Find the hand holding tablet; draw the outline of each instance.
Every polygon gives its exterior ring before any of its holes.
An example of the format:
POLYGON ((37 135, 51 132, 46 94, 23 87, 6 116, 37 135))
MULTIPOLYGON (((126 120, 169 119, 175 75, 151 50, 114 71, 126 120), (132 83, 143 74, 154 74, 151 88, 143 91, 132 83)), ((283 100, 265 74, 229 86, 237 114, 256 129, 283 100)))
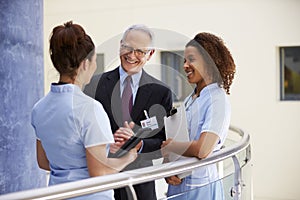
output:
POLYGON ((138 131, 122 145, 119 150, 115 153, 110 153, 109 157, 114 158, 118 158, 123 156, 127 153, 139 143, 142 139, 143 138, 147 137, 147 136, 152 130, 152 129, 148 127, 146 128, 142 128, 138 129, 138 131))

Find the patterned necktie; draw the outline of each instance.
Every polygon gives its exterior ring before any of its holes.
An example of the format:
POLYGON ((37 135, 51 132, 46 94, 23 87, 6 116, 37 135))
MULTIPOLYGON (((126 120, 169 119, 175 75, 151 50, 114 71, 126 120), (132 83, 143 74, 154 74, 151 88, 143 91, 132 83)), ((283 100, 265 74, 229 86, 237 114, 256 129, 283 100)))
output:
POLYGON ((126 85, 125 86, 122 95, 122 106, 123 122, 126 121, 130 122, 131 120, 130 114, 132 109, 133 103, 133 99, 131 85, 131 76, 127 76, 124 82, 125 82, 126 85))

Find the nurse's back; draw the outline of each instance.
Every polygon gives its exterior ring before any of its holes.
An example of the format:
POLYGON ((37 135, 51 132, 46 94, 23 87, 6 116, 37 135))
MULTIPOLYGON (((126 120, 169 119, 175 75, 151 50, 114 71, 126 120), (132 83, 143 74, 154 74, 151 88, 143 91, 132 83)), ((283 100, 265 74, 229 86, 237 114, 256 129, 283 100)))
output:
MULTIPOLYGON (((95 102, 91 99, 83 94, 78 86, 71 84, 52 84, 50 93, 35 106, 33 110, 33 125, 35 126, 37 138, 41 141, 48 158, 52 172, 50 176, 50 185, 65 182, 78 180, 90 177, 88 173, 85 151, 85 147, 83 143, 84 132, 83 127, 85 119, 92 118, 94 111, 93 107, 95 102)), ((104 111, 100 114, 106 114, 104 111)))
MULTIPOLYGON (((110 143, 114 143, 114 140, 108 117, 100 103, 82 93, 83 86, 88 84, 97 67, 96 58, 95 46, 91 39, 80 25, 68 22, 63 25, 57 26, 53 29, 50 39, 50 56, 53 64, 59 75, 59 83, 52 83, 50 92, 35 105, 32 111, 32 124, 35 130, 36 135, 37 161, 40 168, 46 170, 50 171, 50 185, 79 180, 91 177, 104 175, 118 172, 137 158, 137 151, 134 147, 128 154, 119 159, 113 159, 107 158, 106 146, 110 143)), ((82 197, 84 199, 113 199, 113 190, 110 190, 82 197)), ((133 134, 132 130, 128 127, 124 127, 123 131, 129 134, 133 134)))

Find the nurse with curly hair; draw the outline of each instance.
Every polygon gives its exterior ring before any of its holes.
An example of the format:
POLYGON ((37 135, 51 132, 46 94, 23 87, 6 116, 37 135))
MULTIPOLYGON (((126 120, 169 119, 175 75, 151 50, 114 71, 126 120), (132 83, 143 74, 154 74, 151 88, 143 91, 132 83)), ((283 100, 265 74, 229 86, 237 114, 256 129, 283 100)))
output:
MULTIPOLYGON (((235 72, 235 64, 231 54, 221 38, 209 33, 201 32, 186 44, 184 54, 184 63, 183 67, 186 73, 187 78, 190 84, 195 84, 194 91, 184 101, 187 116, 187 120, 190 142, 185 142, 175 141, 169 138, 162 144, 162 154, 167 158, 170 152, 189 157, 196 157, 200 159, 204 159, 213 152, 220 150, 226 138, 230 123, 231 108, 229 100, 227 96, 230 94, 230 88, 235 72)), ((213 200, 220 200, 224 199, 223 186, 219 177, 216 164, 212 164, 195 169, 192 174, 182 179, 177 176, 166 177, 166 180, 169 185, 168 188, 167 196, 177 200, 194 200, 198 199, 213 200)))

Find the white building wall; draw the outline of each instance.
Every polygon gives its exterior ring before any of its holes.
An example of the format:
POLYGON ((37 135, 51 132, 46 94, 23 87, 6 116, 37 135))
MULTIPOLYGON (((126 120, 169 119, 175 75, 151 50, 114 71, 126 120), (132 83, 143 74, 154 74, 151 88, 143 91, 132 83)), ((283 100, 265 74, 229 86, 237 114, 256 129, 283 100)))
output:
MULTIPOLYGON (((283 102, 279 101, 279 67, 277 47, 283 45, 300 45, 300 0, 247 0, 243 1, 233 0, 222 1, 218 0, 164 0, 141 1, 137 0, 125 1, 110 0, 105 2, 96 0, 44 0, 45 10, 44 24, 45 44, 45 91, 49 91, 49 83, 58 80, 48 55, 49 41, 49 36, 53 27, 66 21, 71 20, 82 25, 91 36, 97 45, 100 45, 121 33, 131 24, 143 23, 153 28, 171 30, 190 38, 200 31, 209 31, 222 37, 231 51, 237 66, 237 71, 230 97, 232 105, 232 124, 242 128, 251 135, 253 171, 254 199, 258 200, 269 199, 291 199, 295 200, 300 198, 299 182, 300 176, 300 159, 298 145, 300 138, 300 125, 299 121, 300 101, 289 101, 283 102)), ((160 78, 160 69, 146 68, 152 74, 160 78)), ((172 49, 183 49, 183 43, 174 41, 172 49)), ((158 63, 160 58, 156 57, 151 62, 158 63)), ((117 56, 113 66, 118 63, 117 56)), ((119 49, 116 45, 115 52, 119 49)))

